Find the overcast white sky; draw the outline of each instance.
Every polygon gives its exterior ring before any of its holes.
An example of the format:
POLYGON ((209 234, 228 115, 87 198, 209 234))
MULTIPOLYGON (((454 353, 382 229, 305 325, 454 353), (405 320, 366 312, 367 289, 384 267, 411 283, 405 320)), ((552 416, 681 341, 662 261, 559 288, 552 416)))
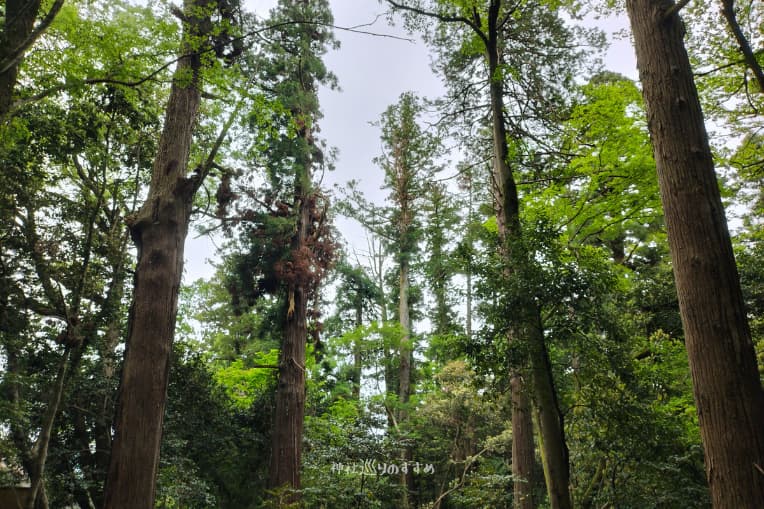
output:
MULTIPOLYGON (((326 66, 339 78, 340 91, 323 90, 319 96, 324 117, 320 123, 321 135, 329 145, 338 148, 336 170, 325 177, 325 185, 341 184, 352 179, 360 180, 362 191, 370 195, 383 196, 379 189, 382 182, 382 172, 372 164, 372 158, 380 153, 379 130, 369 123, 379 119, 380 114, 405 91, 413 91, 422 96, 435 98, 444 90, 439 80, 431 71, 428 50, 422 42, 413 43, 388 37, 378 37, 338 30, 334 33, 341 43, 340 49, 329 53, 325 59, 326 66)), ((352 27, 369 23, 387 10, 384 4, 376 0, 330 0, 336 25, 340 27, 352 27)), ((208 240, 196 239, 192 229, 186 248, 186 281, 213 276, 213 269, 206 259, 216 256, 208 240)), ((635 57, 629 40, 614 39, 605 62, 606 68, 636 79, 635 57)), ((367 244, 363 234, 348 221, 341 221, 338 226, 348 241, 362 248, 367 244)), ((371 32, 409 37, 401 28, 388 26, 385 16, 381 16, 374 26, 362 28, 371 32)), ((613 33, 627 26, 625 18, 591 21, 608 33, 613 33)), ((263 16, 276 4, 276 0, 247 0, 246 5, 263 16)))

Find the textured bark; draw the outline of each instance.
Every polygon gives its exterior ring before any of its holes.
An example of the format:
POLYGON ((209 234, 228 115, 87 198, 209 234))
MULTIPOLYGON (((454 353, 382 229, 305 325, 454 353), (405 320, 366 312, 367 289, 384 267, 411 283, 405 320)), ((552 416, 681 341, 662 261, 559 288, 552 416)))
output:
MULTIPOLYGON (((307 308, 305 289, 299 286, 290 289, 289 308, 293 312, 287 316, 284 339, 281 346, 279 369, 279 378, 276 398, 275 419, 272 438, 272 451, 269 474, 269 487, 276 488, 286 486, 297 491, 301 485, 300 471, 305 400, 305 357, 307 334, 306 312, 307 308)), ((299 237, 303 239, 308 218, 301 214, 302 225, 298 226, 299 237)), ((296 500, 295 496, 289 499, 296 500)))
MULTIPOLYGON (((269 488, 287 488, 296 491, 286 494, 286 501, 298 502, 301 483, 300 470, 305 408, 306 380, 305 372, 306 344, 308 336, 307 321, 307 311, 310 288, 297 277, 298 282, 288 285, 288 304, 283 341, 281 345, 278 382, 269 477, 269 488)), ((313 161, 312 156, 304 156, 301 167, 297 169, 294 182, 294 203, 298 204, 297 220, 290 247, 293 260, 302 256, 304 252, 311 249, 309 245, 309 229, 311 221, 310 200, 313 161)), ((298 136, 304 140, 307 146, 313 146, 313 134, 310 128, 304 127, 298 131, 298 136)), ((296 119, 305 117, 306 112, 296 110, 291 112, 296 119)), ((303 82, 304 93, 312 93, 311 86, 303 82)), ((303 126, 309 122, 302 121, 303 126)))
MULTIPOLYGON (((167 106, 163 130, 160 139, 147 198, 138 213, 126 220, 139 255, 135 271, 133 299, 128 322, 128 335, 120 386, 109 470, 106 483, 104 507, 108 509, 150 509, 154 507, 156 480, 169 375, 170 359, 176 319, 178 294, 182 275, 184 249, 193 199, 202 175, 186 176, 189 154, 200 101, 199 73, 201 66, 199 55, 190 54, 191 38, 203 36, 198 27, 212 24, 188 15, 184 28, 183 42, 167 106)), ((187 0, 185 6, 186 13, 207 11, 208 2, 204 0, 187 0)))
POLYGON ((751 509, 761 507, 764 493, 764 395, 759 378, 730 239, 700 105, 683 39, 683 24, 676 13, 666 16, 670 3, 651 0, 627 0, 627 6, 635 42, 638 65, 655 157, 678 296, 705 454, 706 470, 713 506, 718 509, 751 509))
POLYGON ((532 509, 536 506, 532 496, 533 467, 535 460, 533 442, 533 428, 530 399, 526 393, 526 385, 519 374, 515 372, 511 377, 512 429, 513 433, 512 450, 513 502, 514 509, 532 509))

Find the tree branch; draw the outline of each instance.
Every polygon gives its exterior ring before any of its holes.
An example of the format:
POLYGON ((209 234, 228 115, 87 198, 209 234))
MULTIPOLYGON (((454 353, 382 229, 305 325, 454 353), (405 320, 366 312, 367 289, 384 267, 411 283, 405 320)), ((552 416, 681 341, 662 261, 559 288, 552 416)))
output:
MULTIPOLYGON (((145 76, 134 80, 116 78, 111 76, 88 78, 80 80, 74 80, 51 87, 25 99, 14 102, 9 110, 9 114, 28 104, 45 98, 57 93, 75 88, 82 85, 105 84, 119 85, 132 88, 151 80, 177 62, 182 59, 215 51, 217 48, 214 44, 197 52, 179 55, 166 62, 145 76)), ((297 21, 288 21, 274 24, 248 32, 237 37, 230 39, 227 44, 244 41, 248 38, 283 27, 298 24, 304 24, 320 26, 327 26, 337 30, 371 36, 389 38, 413 43, 414 39, 397 36, 392 34, 384 34, 358 29, 358 27, 367 25, 359 25, 352 27, 345 27, 315 22, 297 21)))
POLYGON ((662 17, 662 21, 666 21, 676 14, 678 14, 680 10, 688 4, 690 0, 679 0, 678 2, 668 8, 664 13, 662 17))
POLYGON ((488 39, 479 25, 476 24, 474 20, 463 16, 451 14, 442 14, 425 10, 420 8, 408 5, 392 0, 387 0, 385 1, 396 9, 407 11, 422 16, 433 18, 445 23, 463 23, 469 26, 479 37, 485 41, 488 39))
POLYGON ((204 163, 195 169, 193 178, 196 180, 194 184, 194 193, 200 187, 212 168, 216 166, 214 161, 236 117, 237 117, 241 102, 239 102, 231 113, 228 119, 222 128, 204 163))
POLYGON ((755 55, 737 20, 734 8, 734 0, 722 0, 722 13, 726 20, 729 28, 736 39, 740 50, 744 56, 744 60, 748 67, 752 72, 758 84, 759 92, 764 94, 764 72, 755 55))
POLYGON ((11 51, 9 56, 0 64, 0 74, 4 74, 19 63, 26 51, 39 37, 48 27, 52 22, 62 7, 64 0, 56 0, 51 9, 36 28, 32 31, 22 43, 11 51))

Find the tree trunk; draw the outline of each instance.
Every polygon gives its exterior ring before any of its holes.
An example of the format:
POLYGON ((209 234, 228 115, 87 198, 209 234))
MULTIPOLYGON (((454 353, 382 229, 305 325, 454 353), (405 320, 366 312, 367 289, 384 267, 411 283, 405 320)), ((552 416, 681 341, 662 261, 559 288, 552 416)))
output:
POLYGON ((7 0, 5 7, 5 24, 0 42, 0 66, 8 68, 4 70, 0 67, 0 118, 4 117, 11 108, 13 96, 18 74, 18 63, 10 64, 14 57, 15 49, 22 45, 32 31, 36 17, 42 0, 7 0))
MULTIPOLYGON (((519 208, 517 191, 512 173, 507 161, 508 157, 507 136, 504 121, 503 86, 500 81, 494 78, 499 65, 498 35, 494 33, 487 46, 490 81, 492 132, 493 138, 493 172, 492 189, 494 200, 494 205, 501 242, 506 246, 508 238, 519 233, 519 208)), ((535 505, 532 495, 534 456, 533 427, 526 385, 519 366, 511 366, 510 370, 512 415, 512 471, 515 478, 513 485, 513 504, 515 509, 533 509, 535 505)), ((510 343, 522 340, 514 332, 510 332, 507 339, 510 343)), ((508 252, 506 252, 508 270, 511 270, 508 252)))
MULTIPOLYGON (((404 260, 401 264, 400 270, 399 287, 399 321, 402 333, 399 350, 400 361, 399 368, 399 376, 398 395, 399 403, 405 406, 409 401, 411 390, 411 362, 412 358, 411 331, 411 325, 409 305, 409 268, 408 261, 404 260)), ((403 407, 399 409, 399 422, 407 417, 407 409, 403 407)))
MULTIPOLYGON (((299 281, 288 285, 288 304, 283 341, 281 346, 274 426, 269 476, 269 487, 299 490, 301 486, 300 472, 305 406, 306 383, 305 364, 306 359, 308 287, 299 281)), ((297 221, 291 244, 291 257, 296 266, 300 266, 296 258, 304 256, 304 251, 309 250, 308 239, 311 212, 309 202, 312 174, 312 158, 308 155, 302 162, 303 166, 297 169, 294 182, 294 203, 298 204, 297 221)), ((297 134, 310 147, 313 143, 313 136, 310 128, 304 127, 297 134)), ((299 492, 287 493, 286 501, 293 502, 299 500, 299 492)), ((305 113, 296 109, 293 113, 294 118, 304 118, 305 113)), ((301 121, 306 127, 309 122, 301 121)))
MULTIPOLYGON (((352 397, 356 400, 360 400, 362 373, 363 366, 362 363, 362 347, 360 337, 353 340, 353 369, 352 380, 353 384, 352 391, 352 397)), ((363 324, 363 308, 364 302, 363 297, 359 292, 356 297, 357 300, 355 304, 356 308, 355 323, 356 330, 360 330, 360 328, 363 324)))
POLYGON ((527 305, 532 311, 537 326, 531 328, 527 334, 533 386, 533 401, 539 429, 542 463, 551 508, 572 508, 572 503, 569 488, 569 452, 565 438, 563 415, 559 405, 554 384, 552 368, 545 342, 541 320, 540 310, 532 302, 527 305))
MULTIPOLYGON (((305 291, 302 286, 294 286, 289 292, 289 310, 287 314, 284 338, 281 347, 279 367, 279 378, 276 398, 275 419, 272 438, 272 449, 269 476, 269 487, 274 488, 287 487, 298 491, 301 485, 300 470, 305 398, 305 358, 307 335, 307 324, 306 317, 307 305, 305 291)), ((289 500, 296 501, 298 496, 289 496, 289 500)), ((305 230, 300 225, 300 232, 305 230)))
POLYGON ((533 442, 533 428, 530 399, 526 393, 525 384, 518 372, 514 371, 511 376, 510 384, 511 392, 512 418, 512 451, 513 505, 514 509, 533 509, 535 505, 532 494, 533 482, 534 451, 533 442))
MULTIPOLYGON (((409 262, 404 256, 400 266, 399 293, 399 320, 402 331, 399 353, 398 404, 398 423, 405 421, 408 417, 408 405, 411 393, 412 349, 411 324, 409 304, 409 262)), ((401 474, 401 482, 404 488, 401 501, 403 509, 410 507, 410 496, 413 491, 413 472, 410 468, 401 474)), ((401 455, 401 461, 408 463, 412 460, 412 451, 410 446, 404 445, 401 455)))
POLYGON ((41 6, 41 0, 6 0, 5 5, 4 19, 5 25, 0 33, 0 119, 6 116, 13 106, 14 90, 17 82, 19 66, 26 51, 51 23, 63 5, 64 0, 56 0, 43 20, 35 28, 34 24, 41 6))
POLYGON ((128 335, 120 386, 109 470, 105 490, 105 509, 152 509, 154 505, 161 439, 177 310, 177 303, 184 258, 184 245, 188 229, 193 198, 202 176, 186 177, 189 153, 200 102, 200 71, 202 64, 198 54, 190 54, 194 38, 206 36, 198 27, 211 25, 208 17, 204 20, 193 17, 208 10, 208 0, 187 0, 184 7, 188 21, 184 23, 183 42, 166 110, 164 125, 152 171, 152 176, 147 198, 138 213, 126 220, 137 248, 138 259, 134 277, 134 291, 128 324, 128 335))
MULTIPOLYGON (((522 304, 522 309, 517 309, 514 330, 509 333, 509 341, 526 341, 532 376, 533 400, 539 420, 540 441, 545 462, 545 475, 551 509, 568 509, 572 507, 569 489, 569 466, 561 414, 558 406, 553 379, 540 324, 540 311, 534 302, 529 301, 522 304)), ((494 155, 493 160, 493 185, 494 203, 501 241, 504 245, 507 268, 510 274, 524 263, 524 257, 515 244, 522 236, 519 213, 519 199, 513 175, 508 163, 507 133, 504 122, 503 88, 499 71, 501 61, 498 28, 498 17, 501 1, 493 0, 489 8, 488 19, 488 31, 486 45, 488 66, 494 155)), ((513 445, 513 450, 517 447, 517 456, 512 459, 524 463, 513 467, 513 471, 532 473, 533 452, 532 430, 523 429, 531 422, 524 414, 518 422, 512 422, 514 440, 525 440, 513 445)), ((528 494, 531 481, 529 476, 527 484, 515 483, 515 507, 532 507, 533 503, 528 494)), ((525 406, 522 399, 515 401, 515 395, 521 398, 523 380, 518 372, 512 372, 511 376, 513 381, 513 403, 520 404, 519 415, 525 406)))
POLYGON ((751 509, 760 507, 764 498, 764 397, 757 368, 730 239, 700 105, 683 39, 683 25, 676 12, 666 16, 667 3, 653 0, 627 0, 627 7, 634 36, 638 65, 655 157, 678 296, 705 454, 706 470, 713 506, 718 509, 751 509))

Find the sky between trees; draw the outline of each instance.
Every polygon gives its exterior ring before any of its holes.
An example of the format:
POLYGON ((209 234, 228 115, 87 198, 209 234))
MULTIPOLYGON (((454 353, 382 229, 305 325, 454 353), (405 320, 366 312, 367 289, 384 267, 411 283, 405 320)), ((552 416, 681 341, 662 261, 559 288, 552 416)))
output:
MULTIPOLYGON (((388 7, 377 0, 330 0, 336 27, 355 28, 368 34, 339 29, 334 34, 341 43, 340 48, 329 52, 325 58, 326 67, 338 77, 340 90, 332 90, 322 87, 319 94, 324 118, 320 121, 321 137, 338 150, 334 171, 326 173, 325 180, 328 188, 337 185, 341 186, 351 179, 359 180, 359 188, 370 199, 380 202, 385 198, 381 189, 383 172, 371 162, 380 152, 379 127, 373 126, 387 106, 396 102, 401 93, 411 91, 429 99, 436 99, 444 90, 439 78, 431 71, 429 50, 418 34, 407 34, 398 18, 394 26, 387 22, 388 7)), ((627 30, 628 22, 624 15, 618 17, 588 18, 583 22, 607 32, 610 45, 603 60, 605 69, 622 74, 637 81, 636 61, 627 30)), ((215 242, 192 232, 187 239, 185 281, 190 282, 200 277, 209 278, 214 274, 214 267, 207 261, 215 258, 215 242)), ((366 235, 355 221, 338 216, 336 225, 350 246, 360 251, 366 250, 366 235)), ((275 0, 249 0, 244 4, 264 18, 275 4, 275 0)))

